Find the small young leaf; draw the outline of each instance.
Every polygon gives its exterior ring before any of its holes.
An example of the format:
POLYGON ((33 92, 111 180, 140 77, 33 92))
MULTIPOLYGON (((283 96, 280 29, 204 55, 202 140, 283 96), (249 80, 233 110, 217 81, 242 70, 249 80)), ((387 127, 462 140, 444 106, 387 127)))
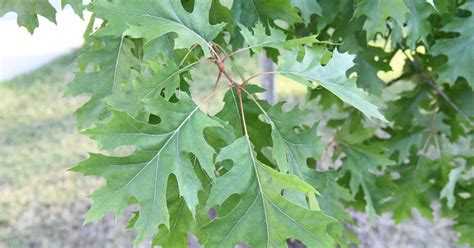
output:
POLYGON ((283 31, 270 27, 269 26, 270 35, 266 34, 265 28, 262 23, 257 23, 251 33, 251 30, 240 24, 241 33, 245 40, 248 45, 247 49, 252 49, 253 51, 260 52, 263 47, 279 48, 290 49, 296 49, 299 45, 304 44, 319 43, 318 38, 317 40, 316 35, 304 37, 303 38, 287 39, 287 38, 283 31))

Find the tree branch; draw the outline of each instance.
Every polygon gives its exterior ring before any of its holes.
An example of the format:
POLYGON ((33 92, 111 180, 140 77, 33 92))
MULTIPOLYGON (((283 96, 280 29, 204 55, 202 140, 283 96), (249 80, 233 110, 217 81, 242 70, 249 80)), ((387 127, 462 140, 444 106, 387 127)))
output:
POLYGON ((399 43, 398 46, 399 48, 407 58, 410 63, 419 71, 421 72, 421 76, 424 80, 427 83, 435 90, 437 94, 441 96, 455 111, 463 117, 468 124, 472 127, 474 126, 474 123, 467 114, 462 111, 459 106, 457 106, 441 88, 437 86, 437 85, 433 79, 432 76, 424 72, 420 66, 413 60, 410 57, 399 43))
POLYGON ((467 121, 469 125, 474 126, 474 122, 471 121, 469 116, 462 111, 447 95, 442 89, 437 86, 433 80, 429 77, 423 76, 428 84, 441 96, 442 96, 447 103, 457 112, 467 121))

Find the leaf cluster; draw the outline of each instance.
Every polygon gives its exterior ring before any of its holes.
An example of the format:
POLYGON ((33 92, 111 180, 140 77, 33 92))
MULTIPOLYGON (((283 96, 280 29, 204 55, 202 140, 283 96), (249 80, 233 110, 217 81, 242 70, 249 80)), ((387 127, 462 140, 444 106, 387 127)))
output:
MULTIPOLYGON (((115 1, 97 0, 86 6, 72 1, 64 1, 80 13, 85 8, 93 13, 90 28, 86 32, 86 42, 77 61, 78 71, 66 93, 73 95, 90 94, 89 101, 77 110, 78 126, 82 133, 97 141, 105 153, 92 155, 71 170, 105 178, 106 184, 91 195, 93 203, 85 222, 99 220, 110 211, 120 215, 130 205, 140 206, 128 225, 137 231, 136 244, 153 236, 153 244, 165 247, 186 247, 188 234, 194 234, 205 247, 233 247, 241 242, 257 247, 283 247, 292 240, 298 240, 309 247, 333 247, 337 244, 344 246, 353 241, 341 223, 352 222, 345 208, 364 209, 372 219, 381 212, 392 211, 397 222, 409 218, 413 207, 429 218, 433 201, 442 201, 442 213, 455 219, 461 242, 474 243, 474 207, 472 179, 474 156, 473 144, 474 108, 474 3, 470 1, 448 0, 347 0, 333 1, 311 0, 241 0, 227 1, 211 0, 115 1), (267 74, 278 74, 308 88, 305 104, 291 108, 282 101, 272 106, 256 96, 264 90, 248 82, 267 74), (238 55, 265 53, 278 65, 274 71, 251 75, 245 73, 245 65, 236 65, 238 55), (193 81, 194 67, 202 63, 214 64, 217 72, 213 83, 193 81), (223 106, 216 114, 206 113, 201 107, 224 91, 223 106), (213 84, 213 89, 204 100, 191 95, 191 90, 196 83, 213 84), (119 147, 128 147, 127 154, 116 154, 119 147), (218 217, 207 214, 211 208, 218 217)), ((37 14, 54 21, 54 9, 44 0, 31 5, 8 0, 0 6, 0 15, 12 10, 18 13, 18 22, 32 32, 37 25, 37 14)))

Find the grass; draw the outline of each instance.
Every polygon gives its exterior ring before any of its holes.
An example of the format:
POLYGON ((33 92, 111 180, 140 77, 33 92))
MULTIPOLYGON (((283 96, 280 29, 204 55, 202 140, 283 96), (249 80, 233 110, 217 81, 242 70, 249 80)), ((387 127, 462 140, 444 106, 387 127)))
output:
MULTIPOLYGON (((92 143, 74 133, 74 119, 72 115, 75 107, 81 105, 81 99, 66 98, 62 97, 62 92, 65 86, 64 82, 69 81, 72 77, 72 61, 76 53, 61 58, 31 73, 20 76, 10 81, 0 84, 0 98, 2 102, 0 109, 0 154, 2 158, 0 166, 0 176, 2 197, 0 207, 10 204, 13 199, 26 204, 31 198, 39 198, 43 201, 50 202, 40 194, 16 193, 26 187, 33 188, 38 186, 49 187, 48 183, 61 178, 51 178, 58 175, 55 171, 64 169, 71 165, 84 156, 84 151, 94 147, 92 143)), ((16 216, 20 213, 11 214, 11 208, 0 210, 0 218, 3 222, 16 216)), ((23 209, 16 206, 16 210, 23 209)), ((51 192, 53 196, 57 192, 51 192)))

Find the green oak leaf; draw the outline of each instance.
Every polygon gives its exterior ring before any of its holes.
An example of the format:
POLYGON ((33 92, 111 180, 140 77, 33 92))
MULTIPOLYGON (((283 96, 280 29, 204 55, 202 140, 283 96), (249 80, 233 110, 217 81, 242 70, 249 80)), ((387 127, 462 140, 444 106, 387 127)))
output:
POLYGON ((462 159, 456 159, 453 161, 456 166, 456 167, 451 169, 449 173, 449 179, 448 183, 444 186, 440 193, 440 199, 446 198, 447 200, 447 206, 451 209, 453 208, 456 202, 456 199, 454 193, 456 186, 457 183, 460 178, 461 175, 464 171, 466 167, 466 161, 462 159))
POLYGON ((46 0, 36 0, 32 1, 26 0, 2 0, 0 3, 0 17, 4 15, 9 12, 16 12, 18 16, 17 17, 17 22, 19 26, 23 26, 32 34, 39 24, 38 19, 38 14, 46 18, 51 22, 56 23, 56 11, 54 7, 46 0))
POLYGON ((298 239, 309 247, 334 247, 335 243, 327 231, 328 225, 335 223, 334 219, 319 211, 310 210, 291 203, 280 194, 280 190, 292 190, 306 194, 310 197, 314 197, 315 189, 296 177, 278 172, 268 167, 257 160, 248 136, 243 136, 230 145, 222 149, 218 155, 217 161, 232 160, 234 165, 227 173, 217 179, 216 184, 212 187, 207 206, 213 206, 221 204, 233 194, 240 194, 240 200, 236 207, 231 210, 228 214, 213 221, 204 227, 209 234, 206 244, 211 247, 233 247, 242 241, 254 247, 281 247, 286 246, 286 240, 290 238, 298 239))
POLYGON ((365 20, 363 28, 367 33, 367 39, 373 39, 377 33, 384 33, 387 28, 386 23, 388 18, 390 17, 394 19, 397 25, 402 25, 405 21, 405 15, 410 11, 403 0, 361 0, 356 6, 354 14, 357 17, 364 16, 368 19, 365 20))
MULTIPOLYGON (((188 234, 197 228, 197 223, 189 209, 186 206, 184 199, 180 196, 177 183, 175 177, 170 177, 167 187, 167 204, 170 215, 170 223, 173 223, 169 228, 163 225, 159 225, 158 232, 152 240, 152 246, 160 245, 163 247, 186 247, 188 240, 188 234)), ((130 221, 128 222, 127 229, 133 229, 140 215, 140 214, 137 210, 130 221)))
POLYGON ((474 91, 469 88, 468 84, 464 81, 463 83, 459 83, 452 87, 450 89, 447 93, 454 103, 456 103, 461 110, 469 116, 474 117, 474 108, 470 107, 474 105, 474 91))
MULTIPOLYGON (((323 142, 316 136, 316 125, 309 129, 295 133, 295 129, 299 127, 305 120, 309 112, 300 110, 296 108, 288 112, 283 112, 282 107, 284 103, 280 102, 268 109, 268 113, 257 101, 258 106, 266 118, 266 120, 272 127, 271 137, 273 142, 272 153, 272 157, 276 162, 280 171, 285 173, 289 173, 298 177, 303 180, 306 180, 306 174, 310 174, 310 170, 307 164, 307 159, 311 158, 318 161, 324 148, 323 142)), ((293 202, 300 204, 302 206, 306 206, 306 200, 305 195, 294 191, 286 191, 285 196, 293 202)))
POLYGON ((204 53, 207 57, 211 57, 211 51, 208 43, 220 33, 225 23, 213 25, 209 24, 209 12, 212 0, 195 0, 194 11, 190 13, 185 10, 180 1, 167 0, 157 1, 146 0, 139 3, 128 1, 110 2, 103 0, 101 1, 95 1, 89 8, 100 18, 108 20, 107 28, 102 30, 102 34, 110 34, 119 36, 123 34, 129 35, 135 38, 144 38, 149 41, 170 33, 177 33, 174 43, 174 49, 184 48, 188 48, 197 43, 203 49, 204 53))
POLYGON ((116 109, 129 112, 133 116, 137 116, 138 112, 143 111, 143 100, 153 98, 162 94, 163 93, 164 98, 168 100, 175 92, 180 85, 180 73, 186 71, 186 69, 180 68, 178 66, 174 61, 165 58, 163 62, 159 63, 151 61, 148 62, 146 67, 148 70, 140 72, 135 72, 135 74, 131 89, 114 94, 106 98, 106 103, 116 109))
POLYGON ((301 18, 298 14, 298 11, 291 4, 291 0, 233 0, 232 10, 231 8, 233 18, 235 23, 240 23, 247 27, 252 27, 259 21, 263 23, 268 23, 271 21, 279 19, 284 21, 291 25, 295 23, 303 22, 301 18))
POLYGON ((76 14, 83 18, 83 11, 85 7, 84 6, 82 0, 61 0, 61 5, 64 10, 64 8, 66 5, 70 5, 76 14))
POLYGON ((261 52, 262 48, 265 47, 291 49, 297 47, 302 44, 313 43, 321 43, 316 37, 316 35, 308 36, 302 38, 288 39, 286 34, 282 31, 276 28, 268 27, 270 34, 267 36, 266 29, 262 23, 258 22, 252 29, 248 29, 244 26, 240 24, 241 33, 245 41, 249 45, 244 49, 250 49, 257 52, 261 52))
POLYGON ((385 83, 382 79, 379 78, 378 73, 380 71, 386 72, 392 70, 392 68, 388 62, 391 58, 390 55, 387 55, 382 48, 370 46, 361 47, 362 50, 357 53, 354 61, 355 65, 353 69, 357 74, 357 86, 364 89, 367 89, 370 93, 378 95, 382 93, 385 83), (374 59, 378 57, 378 60, 374 59))
MULTIPOLYGON (((417 87, 409 91, 402 93, 399 98, 394 101, 386 112, 389 119, 393 121, 397 126, 407 129, 419 123, 423 117, 420 112, 419 107, 424 99, 426 99, 431 89, 431 87, 427 85, 422 85, 421 87, 417 87)), ((416 78, 411 78, 406 81, 401 81, 401 83, 409 84, 410 83, 416 83, 416 78)))
POLYGON ((293 6, 298 8, 301 12, 301 15, 306 24, 310 23, 311 19, 311 15, 315 14, 321 16, 322 16, 322 9, 317 0, 292 0, 291 2, 293 6))
MULTIPOLYGON (((209 217, 207 209, 205 209, 203 204, 198 205, 197 213, 194 217, 186 205, 186 201, 179 195, 179 187, 175 177, 171 177, 168 182, 167 191, 167 199, 168 209, 170 213, 170 223, 172 223, 169 228, 163 225, 158 228, 158 233, 153 237, 152 244, 153 247, 158 245, 165 248, 183 247, 187 247, 189 235, 199 233, 199 229, 203 224, 209 220, 209 217)), ((193 157, 193 167, 195 167, 195 171, 203 183, 203 191, 199 194, 200 202, 205 202, 209 193, 209 187, 211 184, 211 180, 202 170, 196 169, 197 160, 193 157)), ((139 216, 139 212, 137 211, 127 225, 127 229, 133 228, 139 216)))
POLYGON ((409 158, 411 150, 414 146, 417 151, 421 149, 424 142, 426 138, 425 132, 422 130, 416 130, 415 132, 405 133, 407 132, 398 133, 394 133, 392 138, 386 141, 385 143, 388 147, 387 156, 391 156, 398 151, 398 157, 397 162, 401 163, 409 158))
MULTIPOLYGON (((261 111, 245 93, 242 95, 245 108, 244 109, 249 135, 253 144, 254 144, 257 151, 261 151, 262 147, 271 147, 271 130, 270 125, 259 120, 259 116, 263 113, 261 111)), ((236 137, 240 137, 244 134, 241 115, 241 111, 239 103, 239 99, 235 88, 231 88, 224 96, 224 107, 215 115, 220 119, 229 123, 233 128, 236 137)), ((256 93, 263 92, 263 89, 253 85, 246 85, 245 89, 251 93, 256 93)), ((270 106, 266 101, 259 101, 259 104, 266 109, 270 106)))
POLYGON ((331 171, 321 172, 313 170, 307 170, 304 174, 304 180, 315 188, 320 193, 317 197, 319 205, 322 211, 327 214, 337 219, 342 222, 343 221, 350 223, 353 221, 351 217, 345 208, 344 202, 350 202, 355 200, 348 189, 338 184, 337 179, 337 171, 331 171))
POLYGON ((176 103, 171 103, 159 97, 145 101, 145 109, 149 112, 160 117, 162 121, 156 125, 138 121, 123 112, 112 111, 112 119, 108 122, 98 124, 93 128, 83 132, 95 140, 105 149, 110 149, 126 145, 134 145, 137 151, 131 155, 123 157, 112 157, 99 154, 92 154, 90 158, 78 164, 71 170, 90 175, 98 175, 106 178, 107 184, 102 188, 94 192, 91 197, 94 203, 88 213, 86 222, 102 218, 107 212, 112 211, 119 215, 134 199, 140 206, 140 214, 134 226, 137 231, 136 243, 142 241, 149 236, 155 233, 160 223, 170 227, 170 218, 166 203, 166 194, 168 178, 172 173, 177 179, 180 196, 184 198, 187 208, 194 214, 199 201, 198 192, 202 187, 201 182, 195 173, 191 163, 190 154, 195 155, 201 167, 210 178, 214 177, 213 171, 214 167, 213 162, 214 149, 205 140, 203 134, 204 128, 219 126, 219 123, 200 111, 199 109, 186 94, 182 93, 180 101, 176 103))
POLYGON ((257 52, 260 52, 262 47, 274 47, 271 45, 279 44, 283 43, 287 41, 287 36, 283 31, 270 27, 269 26, 270 35, 266 35, 266 29, 261 22, 257 22, 253 28, 248 29, 243 25, 239 23, 240 31, 245 41, 248 45, 248 49, 251 49, 257 52))
POLYGON ((103 100, 113 94, 122 90, 128 83, 131 77, 131 68, 137 68, 139 63, 132 53, 133 43, 124 37, 117 39, 106 38, 97 40, 105 46, 97 49, 93 48, 86 51, 77 59, 78 64, 86 66, 94 66, 101 69, 91 72, 78 72, 66 91, 67 95, 76 96, 82 94, 89 94, 91 99, 76 111, 79 129, 83 129, 104 118, 107 113, 107 106, 103 100))
MULTIPOLYGON (((462 204, 456 204, 458 215, 455 219, 456 223, 453 229, 461 234, 458 241, 460 243, 467 243, 474 246, 474 238, 472 234, 474 231, 474 201, 472 197, 462 200, 462 204)), ((471 185, 468 191, 472 196, 474 192, 472 185, 471 185)))
POLYGON ((425 0, 405 0, 405 3, 409 10, 409 14, 407 16, 407 25, 408 29, 407 40, 407 45, 413 50, 417 49, 416 48, 417 43, 420 39, 425 45, 429 45, 427 40, 427 36, 431 34, 432 28, 428 18, 432 14, 434 14, 435 10, 432 5, 425 0))
POLYGON ((221 4, 220 0, 212 0, 209 19, 211 24, 215 24, 223 22, 227 24, 226 28, 228 28, 232 30, 234 28, 232 24, 232 17, 230 9, 228 7, 221 4))
MULTIPOLYGON (((319 172, 308 167, 306 159, 311 158, 319 161, 324 148, 324 144, 316 134, 315 127, 297 133, 294 130, 304 122, 309 112, 295 108, 288 112, 283 112, 282 107, 283 103, 280 102, 267 111, 261 108, 272 128, 272 137, 273 143, 272 154, 281 172, 287 172, 298 177, 318 189, 321 194, 318 197, 320 208, 326 213, 342 221, 350 221, 350 217, 343 207, 341 200, 349 201, 353 199, 348 190, 337 184, 335 174, 330 172, 319 172)), ((305 202, 304 195, 293 192, 284 196, 298 203, 305 202)))
POLYGON ((178 247, 187 247, 188 243, 188 237, 189 233, 195 229, 197 225, 190 210, 186 207, 186 203, 184 199, 180 197, 179 192, 175 190, 174 194, 171 197, 170 203, 168 205, 168 209, 170 213, 170 227, 160 226, 159 230, 153 241, 153 245, 159 245, 162 247, 171 247, 169 248, 178 247))
POLYGON ((158 61, 163 62, 162 56, 169 60, 175 63, 180 63, 181 60, 174 50, 174 34, 167 34, 169 35, 164 35, 151 41, 149 41, 143 45, 143 61, 158 61))
MULTIPOLYGON (((167 197, 168 205, 168 209, 170 213, 170 222, 171 224, 169 228, 163 225, 159 227, 158 232, 153 239, 153 246, 159 245, 164 248, 187 247, 188 243, 188 235, 191 233, 195 234, 199 232, 199 228, 209 219, 208 214, 206 210, 204 204, 199 204, 197 208, 197 214, 193 216, 192 212, 186 207, 186 200, 180 195, 178 185, 176 180, 170 180, 168 187, 167 197)), ((202 170, 195 169, 196 173, 203 183, 203 190, 199 196, 200 202, 205 203, 210 189, 211 181, 202 170)), ((197 160, 193 159, 193 168, 197 164, 197 160)))
POLYGON ((457 10, 458 4, 459 3, 454 0, 426 0, 426 2, 427 2, 433 6, 436 10, 438 12, 441 14, 445 14, 449 13, 454 14, 457 10))
POLYGON ((374 148, 375 147, 353 146, 344 146, 344 151, 347 156, 344 162, 344 167, 350 172, 351 176, 349 184, 352 195, 355 196, 361 187, 364 194, 364 198, 366 202, 366 210, 371 220, 375 220, 376 212, 376 207, 381 197, 378 194, 379 188, 376 181, 376 173, 379 168, 383 168, 387 166, 394 165, 395 163, 384 156, 384 151, 380 147, 374 148))
MULTIPOLYGON (((236 28, 235 23, 233 23, 231 11, 227 4, 227 3, 222 4, 220 0, 212 0, 212 2, 209 15, 209 23, 212 24, 224 23, 226 24, 223 29, 224 31, 228 31, 233 36, 236 28)), ((221 45, 225 46, 226 42, 224 39, 226 32, 221 32, 221 33, 215 40, 215 42, 221 45)))
POLYGON ((324 145, 323 143, 316 134, 316 125, 309 129, 298 133, 295 132, 295 128, 301 125, 305 120, 309 112, 300 110, 295 107, 294 109, 288 112, 283 112, 282 107, 284 103, 281 102, 271 107, 266 114, 268 120, 272 127, 272 135, 273 145, 272 154, 277 163, 281 172, 288 172, 301 178, 304 179, 303 173, 308 169, 307 160, 309 158, 319 160, 324 149, 324 145))
POLYGON ((315 88, 318 84, 330 91, 341 99, 341 100, 358 109, 368 117, 374 117, 383 121, 386 121, 385 117, 381 114, 376 106, 367 100, 367 94, 356 86, 355 78, 348 78, 346 75, 347 70, 354 66, 353 61, 354 57, 346 53, 340 53, 335 51, 329 62, 323 66, 321 60, 324 53, 322 48, 313 49, 308 47, 305 51, 305 55, 302 61, 298 61, 298 52, 294 51, 285 55, 285 61, 279 65, 276 71, 277 72, 307 86, 315 88))
POLYGON ((463 220, 463 223, 459 224, 457 224, 453 229, 459 233, 460 233, 459 242, 462 243, 467 243, 471 245, 471 246, 474 245, 474 237, 473 239, 472 234, 474 231, 473 225, 474 223, 474 216, 473 216, 471 211, 471 213, 467 213, 459 217, 460 220, 463 220))
POLYGON ((441 29, 446 32, 454 32, 460 34, 457 37, 448 39, 438 39, 430 51, 434 55, 446 55, 449 60, 435 71, 439 75, 438 82, 453 85, 458 77, 464 77, 472 89, 474 89, 474 71, 471 66, 474 62, 474 33, 471 31, 474 30, 474 4, 473 2, 467 2, 459 8, 465 9, 471 12, 471 16, 462 18, 460 17, 454 17, 456 18, 441 29))
MULTIPOLYGON (((347 51, 352 54, 354 54, 362 52, 370 46, 367 46, 366 35, 363 29, 363 26, 365 19, 364 17, 353 17, 354 7, 351 1, 343 0, 345 1, 338 2, 324 3, 329 5, 325 7, 325 14, 335 18, 331 12, 330 13, 331 9, 339 11, 343 11, 338 14, 338 18, 333 21, 337 22, 337 29, 335 29, 333 34, 331 38, 332 41, 343 43, 338 47, 338 51, 343 52, 347 51)), ((317 25, 324 27, 325 23, 325 18, 317 25)))
MULTIPOLYGON (((352 10, 354 3, 353 5, 353 0, 340 0, 336 1, 317 1, 320 6, 322 10, 322 15, 316 19, 318 20, 317 26, 318 30, 321 30, 328 26, 328 24, 329 24, 335 21, 338 17, 342 15, 343 18, 352 19, 353 12, 352 10), (348 8, 352 9, 351 10, 350 16, 348 16, 343 12, 341 11, 348 8)), ((345 26, 341 26, 343 27, 347 27, 347 25, 345 26)))
POLYGON ((393 181, 395 185, 388 200, 383 203, 383 211, 393 211, 393 219, 398 223, 412 217, 412 211, 414 207, 424 216, 430 218, 432 217, 432 212, 431 203, 435 200, 439 200, 439 190, 433 188, 433 182, 432 180, 436 178, 440 168, 450 166, 452 158, 447 156, 442 156, 439 160, 432 161, 422 155, 417 155, 410 156, 410 163, 403 166, 391 167, 399 176, 399 178, 393 181))
POLYGON ((374 127, 364 125, 363 120, 363 115, 360 113, 354 113, 345 120, 340 127, 335 136, 335 139, 345 144, 352 145, 362 144, 363 142, 371 139, 376 131, 376 128, 374 127))
MULTIPOLYGON (((332 172, 319 172, 308 167, 307 160, 311 158, 319 161, 324 148, 324 144, 316 134, 315 127, 297 133, 294 130, 304 122, 309 112, 295 108, 288 112, 283 112, 282 107, 283 103, 279 103, 270 108, 268 112, 262 109, 268 121, 272 127, 272 142, 273 140, 272 154, 281 172, 287 172, 298 177, 314 187, 321 193, 317 196, 320 208, 325 213, 342 221, 350 221, 351 218, 345 210, 341 200, 348 201, 352 201, 352 197, 347 189, 337 184, 336 179, 336 174, 332 172)), ((292 191, 293 194, 284 196, 300 204, 303 198, 301 194, 296 194, 292 191)))

